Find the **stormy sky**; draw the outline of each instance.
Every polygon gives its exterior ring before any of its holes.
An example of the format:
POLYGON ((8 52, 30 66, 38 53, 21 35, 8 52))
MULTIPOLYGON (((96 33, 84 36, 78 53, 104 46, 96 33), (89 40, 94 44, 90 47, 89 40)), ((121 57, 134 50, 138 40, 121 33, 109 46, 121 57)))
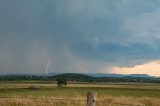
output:
POLYGON ((48 60, 49 62, 48 73, 69 73, 67 72, 76 73, 110 73, 133 74, 146 74, 160 76, 160 0, 0 0, 0 74, 12 74, 16 73, 21 74, 44 74, 47 66, 48 60))

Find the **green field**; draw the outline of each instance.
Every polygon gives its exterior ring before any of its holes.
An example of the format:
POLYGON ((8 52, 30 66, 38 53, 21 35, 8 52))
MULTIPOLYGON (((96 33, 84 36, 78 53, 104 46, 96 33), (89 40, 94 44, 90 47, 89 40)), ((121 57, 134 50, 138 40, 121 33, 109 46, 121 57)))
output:
POLYGON ((97 92, 97 101, 109 101, 109 103, 101 103, 97 102, 97 106, 107 106, 105 105, 114 106, 122 106, 119 104, 130 104, 129 106, 139 105, 140 106, 160 106, 160 85, 158 84, 69 84, 65 87, 57 87, 56 84, 52 84, 48 83, 49 84, 39 83, 11 83, 7 82, 9 83, 1 83, 0 86, 0 98, 1 96, 0 102, 0 106, 29 106, 27 105, 34 106, 82 106, 86 105, 86 93, 89 91, 93 91, 97 92), (65 99, 67 100, 51 100, 49 99, 60 99, 65 99), (42 100, 36 99, 32 99, 33 98, 45 98, 42 100), (83 101, 71 101, 73 100, 85 100, 83 101), (12 98, 4 98, 6 97, 14 97, 12 98), (26 99, 28 98, 32 98, 30 99, 26 99), (118 103, 116 104, 113 103, 118 103))

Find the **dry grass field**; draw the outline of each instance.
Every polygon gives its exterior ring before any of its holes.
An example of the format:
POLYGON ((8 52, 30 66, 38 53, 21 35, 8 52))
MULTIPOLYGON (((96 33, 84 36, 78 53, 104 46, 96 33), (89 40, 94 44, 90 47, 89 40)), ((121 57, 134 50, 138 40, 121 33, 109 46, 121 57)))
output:
MULTIPOLYGON (((77 94, 77 97, 60 97, 58 98, 62 98, 67 100, 53 100, 56 98, 52 97, 48 98, 46 97, 42 97, 45 99, 25 99, 19 98, 5 99, 1 99, 0 102, 0 106, 85 106, 86 104, 85 97, 79 97, 77 94), (74 100, 82 100, 80 101, 72 101, 74 100), (83 100, 85 101, 82 101, 83 100)), ((127 97, 121 96, 123 97, 104 96, 105 97, 99 97, 98 100, 99 100, 96 104, 96 106, 159 106, 160 104, 160 100, 158 99, 144 97, 140 98, 127 97)))
POLYGON ((93 91, 97 92, 97 99, 96 106, 160 106, 160 85, 158 84, 68 84, 67 87, 61 87, 63 88, 56 87, 56 84, 40 84, 26 83, 28 84, 22 83, 1 83, 0 86, 0 106, 85 106, 86 104, 86 93, 89 91, 93 91))

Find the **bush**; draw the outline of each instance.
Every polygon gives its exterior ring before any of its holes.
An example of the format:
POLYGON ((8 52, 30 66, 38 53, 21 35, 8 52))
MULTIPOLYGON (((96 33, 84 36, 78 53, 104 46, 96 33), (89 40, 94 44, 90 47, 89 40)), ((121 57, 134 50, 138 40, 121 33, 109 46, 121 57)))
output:
POLYGON ((62 87, 67 85, 67 81, 64 79, 57 79, 57 85, 58 87, 62 87))

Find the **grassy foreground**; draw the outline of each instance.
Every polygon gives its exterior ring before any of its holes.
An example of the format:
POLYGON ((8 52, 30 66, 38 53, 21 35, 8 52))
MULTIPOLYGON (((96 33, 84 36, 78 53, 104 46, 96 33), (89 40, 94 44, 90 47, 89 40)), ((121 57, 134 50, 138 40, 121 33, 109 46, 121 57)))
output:
POLYGON ((97 92, 97 101, 96 106, 123 106, 121 105, 128 106, 160 106, 160 85, 154 85, 152 84, 148 85, 144 85, 140 84, 140 85, 135 84, 129 85, 131 84, 107 84, 103 85, 99 84, 69 84, 68 87, 59 88, 54 85, 46 84, 40 85, 34 84, 22 86, 24 84, 7 84, 1 84, 0 87, 1 87, 0 92, 0 97, 18 97, 16 98, 0 98, 0 106, 85 106, 86 104, 86 93, 89 91, 93 91, 97 92), (43 99, 31 99, 33 98, 45 98, 43 99), (55 99, 65 99, 63 100, 53 100, 55 99), (73 101, 75 100, 81 100, 79 101, 73 101), (125 104, 131 104, 129 105, 123 105, 125 104))

